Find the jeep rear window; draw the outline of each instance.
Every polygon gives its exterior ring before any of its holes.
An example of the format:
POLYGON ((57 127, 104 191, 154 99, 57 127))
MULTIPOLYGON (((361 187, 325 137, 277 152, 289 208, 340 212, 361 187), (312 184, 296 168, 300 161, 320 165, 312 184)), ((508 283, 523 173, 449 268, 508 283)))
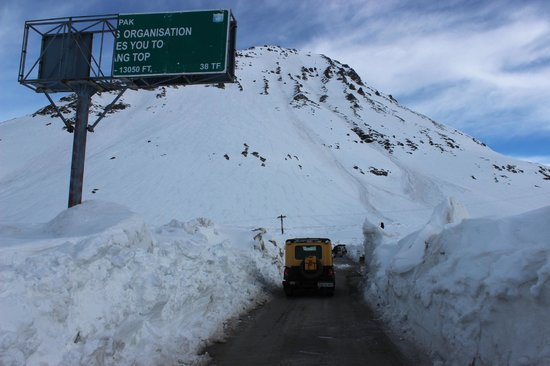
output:
POLYGON ((314 245, 310 246, 296 246, 295 249, 295 259, 302 260, 309 256, 316 256, 316 258, 321 259, 322 257, 322 247, 319 245, 314 245))

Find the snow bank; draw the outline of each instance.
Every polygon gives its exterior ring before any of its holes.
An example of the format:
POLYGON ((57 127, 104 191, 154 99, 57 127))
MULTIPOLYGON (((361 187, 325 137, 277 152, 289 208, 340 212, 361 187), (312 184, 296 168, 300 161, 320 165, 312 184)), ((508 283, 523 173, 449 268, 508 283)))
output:
POLYGON ((425 227, 397 242, 391 242, 376 225, 365 221, 364 229, 366 258, 369 270, 366 292, 367 300, 375 305, 386 320, 409 338, 417 342, 431 354, 436 365, 550 365, 550 224, 550 206, 517 216, 495 219, 465 219, 467 214, 460 204, 451 199, 439 205, 425 227))
POLYGON ((223 323, 264 299, 266 286, 276 286, 280 278, 280 256, 276 244, 264 242, 265 231, 258 237, 256 232, 225 232, 206 219, 197 219, 186 223, 175 221, 152 231, 137 217, 122 206, 103 202, 86 202, 62 213, 47 224, 29 227, 0 225, 0 365, 40 364, 45 365, 116 365, 194 364, 206 361, 209 357, 197 355, 209 339, 223 336, 223 323))

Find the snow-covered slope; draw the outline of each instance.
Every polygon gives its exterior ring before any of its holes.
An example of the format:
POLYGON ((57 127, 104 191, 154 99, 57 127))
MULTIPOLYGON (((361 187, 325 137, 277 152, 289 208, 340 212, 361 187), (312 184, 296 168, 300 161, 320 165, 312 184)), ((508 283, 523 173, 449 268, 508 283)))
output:
MULTIPOLYGON (((444 249, 450 262, 441 262, 434 248, 450 245, 466 246, 465 238, 487 238, 488 233, 517 221, 544 220, 550 201, 550 168, 499 155, 475 139, 400 105, 393 97, 372 89, 349 67, 327 57, 268 45, 239 52, 237 67, 238 83, 224 85, 159 88, 155 90, 129 91, 88 138, 83 197, 86 205, 65 211, 68 193, 72 135, 62 130, 62 124, 47 107, 36 114, 0 123, 0 240, 2 285, 0 293, 1 322, 1 363, 49 362, 70 364, 98 359, 99 364, 144 362, 148 364, 197 361, 202 340, 217 335, 223 321, 257 302, 254 296, 280 279, 280 244, 285 237, 273 234, 280 228, 277 216, 284 213, 286 236, 327 236, 338 242, 357 245, 365 241, 372 285, 367 292, 371 302, 383 301, 388 319, 397 313, 399 322, 440 360, 450 353, 449 344, 461 347, 477 323, 463 319, 457 333, 436 331, 454 327, 452 314, 433 315, 450 308, 446 302, 471 296, 467 291, 446 298, 443 283, 409 294, 419 300, 400 302, 400 288, 414 289, 415 281, 432 281, 433 277, 422 277, 432 264, 441 266, 456 281, 472 280, 470 265, 460 266, 461 250, 444 249), (221 287, 237 282, 247 283, 246 292, 226 291, 211 282, 223 275, 228 278, 221 287), (264 245, 250 238, 257 227, 265 227, 277 243, 264 245), (161 343, 143 346, 158 336, 165 346, 157 353, 150 351, 161 343), (422 319, 440 320, 433 329, 422 327, 422 319), (204 306, 213 311, 205 327, 195 319, 205 319, 204 306), (461 210, 441 210, 440 202, 451 202, 461 210), (450 341, 425 345, 430 336, 450 341), (416 315, 409 318, 400 315, 409 307, 416 315), (474 220, 453 230, 466 216, 474 220), (187 325, 186 332, 178 333, 174 327, 187 325), (97 296, 104 289, 117 296, 97 296), (484 220, 492 220, 489 229, 482 229, 484 220), (428 247, 423 241, 430 239, 439 244, 428 247), (208 266, 217 261, 224 264, 217 269, 208 266), (179 267, 196 269, 192 275, 179 267), (65 346, 63 354, 50 351, 65 346), (384 221, 385 231, 374 230, 384 221), (50 339, 56 331, 61 337, 50 339)), ((507 285, 522 277, 537 282, 535 308, 546 301, 548 252, 540 249, 541 235, 512 237, 534 242, 541 259, 511 251, 503 236, 502 243, 510 257, 525 261, 527 270, 508 281, 490 282, 507 285)), ((502 294, 489 285, 491 295, 457 303, 485 307, 502 294)), ((94 96, 94 116, 115 97, 107 93, 94 96)), ((75 99, 69 96, 59 102, 67 118, 74 115, 75 99)), ((494 241, 488 249, 490 258, 499 260, 500 244, 494 241)), ((521 296, 528 294, 523 286, 513 304, 534 304, 521 296)), ((486 344, 476 337, 471 347, 491 347, 501 339, 486 344)), ((544 356, 519 356, 508 360, 544 360, 544 356)), ((482 319, 485 334, 501 329, 487 326, 489 317, 482 319)), ((490 364, 491 358, 481 353, 476 361, 490 364)))
MULTIPOLYGON (((276 215, 286 214, 290 226, 332 225, 360 224, 366 215, 400 226, 417 227, 429 217, 434 206, 450 194, 462 201, 473 216, 501 213, 517 213, 550 204, 550 169, 499 155, 467 136, 400 106, 394 99, 366 86, 352 69, 326 57, 275 47, 262 47, 240 52, 237 71, 238 83, 218 86, 198 86, 127 92, 117 110, 100 123, 88 140, 83 198, 117 202, 129 207, 153 223, 160 224, 182 215, 205 216, 222 223, 277 226, 276 215)), ((72 135, 61 130, 62 123, 50 115, 36 114, 0 124, 0 201, 5 208, 0 213, 2 221, 42 222, 50 219, 66 206, 72 135)), ((114 95, 106 94, 94 97, 96 105, 107 105, 114 95)), ((67 117, 73 117, 74 101, 65 100, 67 117)))

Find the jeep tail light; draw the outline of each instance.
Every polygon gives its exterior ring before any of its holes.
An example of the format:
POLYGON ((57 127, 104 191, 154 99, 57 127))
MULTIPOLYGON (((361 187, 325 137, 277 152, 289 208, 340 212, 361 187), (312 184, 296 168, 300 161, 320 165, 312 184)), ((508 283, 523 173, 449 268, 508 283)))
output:
POLYGON ((285 267, 284 270, 284 278, 287 278, 289 274, 289 270, 288 267, 285 267))
POLYGON ((327 272, 329 277, 334 277, 335 273, 333 268, 328 268, 328 271, 327 272))

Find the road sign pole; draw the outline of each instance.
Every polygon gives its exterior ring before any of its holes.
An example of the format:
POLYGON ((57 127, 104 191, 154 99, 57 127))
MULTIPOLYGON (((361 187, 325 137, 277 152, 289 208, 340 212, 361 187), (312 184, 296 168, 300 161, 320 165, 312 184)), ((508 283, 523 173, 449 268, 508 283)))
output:
POLYGON ((71 170, 68 208, 72 207, 81 203, 82 199, 83 182, 86 146, 88 118, 92 95, 96 92, 96 89, 86 83, 78 83, 73 86, 78 98, 77 103, 77 108, 73 144, 71 170))

